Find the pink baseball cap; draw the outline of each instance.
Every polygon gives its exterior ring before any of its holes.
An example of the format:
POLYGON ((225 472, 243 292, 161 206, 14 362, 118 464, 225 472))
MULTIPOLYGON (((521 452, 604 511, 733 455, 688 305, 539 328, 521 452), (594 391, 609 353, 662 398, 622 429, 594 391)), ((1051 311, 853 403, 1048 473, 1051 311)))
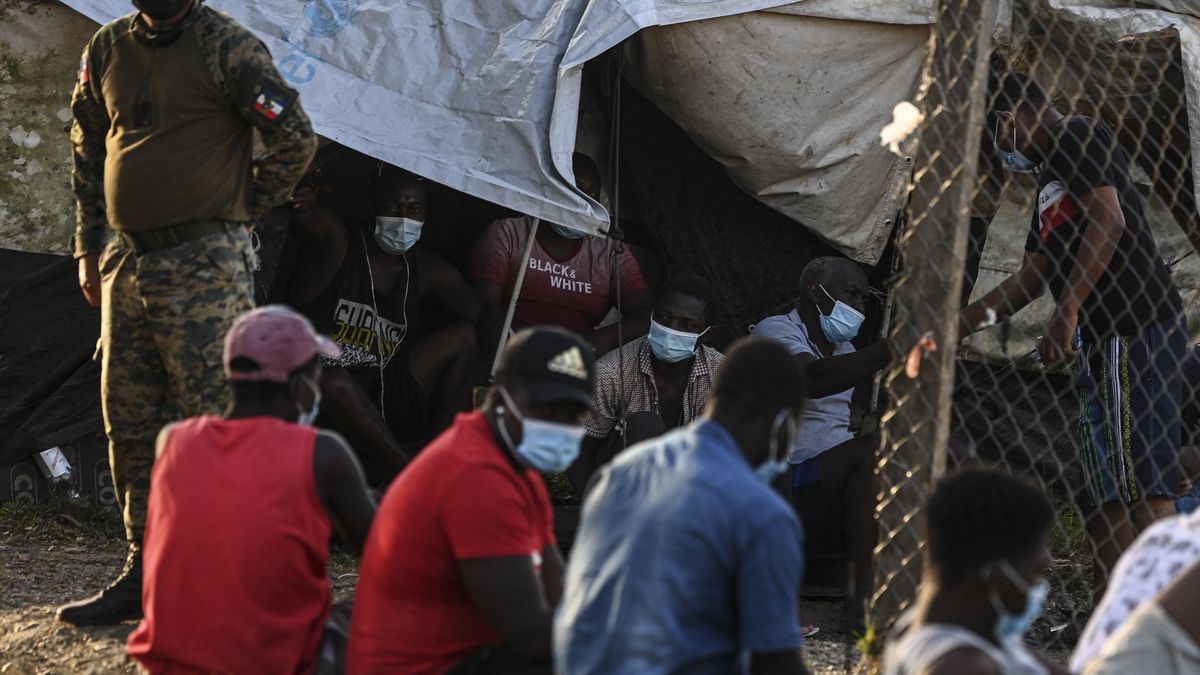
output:
POLYGON ((340 350, 335 342, 317 333, 307 318, 286 306, 277 304, 257 308, 239 316, 226 336, 224 346, 224 370, 228 379, 238 381, 286 382, 291 374, 318 354, 333 358, 340 356, 340 350), (255 370, 232 370, 230 363, 237 358, 250 359, 260 367, 255 370))

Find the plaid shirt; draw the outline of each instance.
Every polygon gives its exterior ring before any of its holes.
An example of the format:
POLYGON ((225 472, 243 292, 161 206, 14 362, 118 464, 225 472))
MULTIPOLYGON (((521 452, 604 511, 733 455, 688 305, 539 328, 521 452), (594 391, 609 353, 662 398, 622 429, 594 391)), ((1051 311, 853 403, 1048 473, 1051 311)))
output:
MULTIPOLYGON (((651 362, 651 349, 646 338, 642 337, 625 345, 620 351, 614 350, 598 360, 595 365, 595 380, 593 396, 593 410, 589 412, 584 422, 587 435, 596 438, 604 438, 610 434, 623 414, 642 412, 660 413, 658 394, 651 362), (622 352, 624 369, 624 402, 621 401, 621 364, 622 352)), ((667 427, 686 425, 702 415, 708 402, 714 374, 724 355, 714 349, 701 345, 693 362, 683 397, 682 414, 679 424, 667 427)))

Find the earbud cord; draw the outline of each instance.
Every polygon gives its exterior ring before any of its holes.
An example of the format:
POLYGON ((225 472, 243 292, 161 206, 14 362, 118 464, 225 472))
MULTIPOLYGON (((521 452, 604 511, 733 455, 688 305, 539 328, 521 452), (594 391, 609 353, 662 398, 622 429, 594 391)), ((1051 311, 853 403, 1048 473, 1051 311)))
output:
MULTIPOLYGON (((381 417, 387 423, 386 407, 384 401, 386 384, 384 374, 385 367, 395 353, 395 346, 385 362, 383 351, 383 340, 381 320, 378 307, 372 267, 364 234, 360 229, 360 238, 368 270, 374 319, 374 328, 377 345, 379 371, 380 375, 380 389, 379 400, 381 417)), ((402 309, 402 319, 406 334, 400 338, 402 340, 407 337, 407 303, 411 281, 410 268, 405 254, 402 258, 405 265, 405 286, 402 309)))

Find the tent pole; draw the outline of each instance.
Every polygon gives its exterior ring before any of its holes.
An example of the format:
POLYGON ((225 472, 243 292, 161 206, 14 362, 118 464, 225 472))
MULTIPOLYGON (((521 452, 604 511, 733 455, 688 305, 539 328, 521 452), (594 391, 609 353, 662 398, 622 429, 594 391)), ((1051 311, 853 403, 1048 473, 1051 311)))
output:
POLYGON ((540 218, 533 218, 523 256, 517 275, 496 351, 489 378, 494 381, 504 353, 508 335, 510 331, 528 265, 532 252, 540 222, 540 218))

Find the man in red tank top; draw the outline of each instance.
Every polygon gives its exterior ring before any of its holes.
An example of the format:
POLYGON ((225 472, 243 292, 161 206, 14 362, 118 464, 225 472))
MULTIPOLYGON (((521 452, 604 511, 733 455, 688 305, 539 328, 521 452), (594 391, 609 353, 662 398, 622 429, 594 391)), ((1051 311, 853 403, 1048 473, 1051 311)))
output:
POLYGON ((563 563, 554 540, 550 502, 538 472, 562 472, 577 457, 583 435, 582 418, 591 400, 593 350, 581 337, 561 329, 541 328, 519 332, 508 345, 495 388, 490 391, 481 411, 461 415, 393 482, 380 506, 380 513, 364 553, 347 656, 347 673, 525 673, 550 673, 551 616, 561 594, 563 563))
POLYGON ((225 417, 197 416, 165 427, 159 435, 144 543, 143 619, 128 641, 128 653, 151 673, 230 672, 281 673, 312 672, 331 603, 331 587, 327 574, 329 536, 335 523, 349 544, 360 552, 376 511, 359 465, 348 445, 336 434, 311 428, 320 404, 318 355, 336 357, 339 349, 328 339, 316 334, 307 318, 279 305, 252 310, 238 318, 225 339, 224 364, 235 400, 225 417))

